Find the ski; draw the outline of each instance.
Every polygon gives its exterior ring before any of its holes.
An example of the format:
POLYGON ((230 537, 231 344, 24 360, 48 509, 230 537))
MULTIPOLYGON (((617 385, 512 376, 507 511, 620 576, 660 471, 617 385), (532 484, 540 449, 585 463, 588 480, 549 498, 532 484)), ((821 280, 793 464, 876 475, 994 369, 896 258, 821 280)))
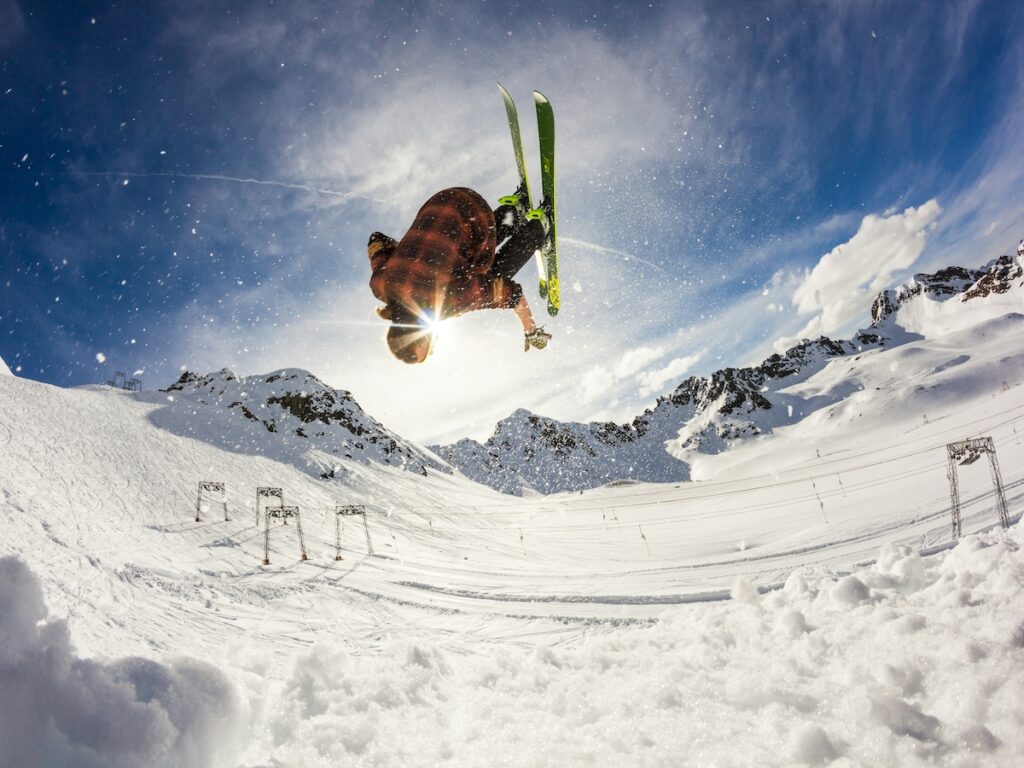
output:
POLYGON ((545 225, 546 239, 538 257, 539 291, 541 298, 546 299, 548 315, 555 316, 560 308, 560 296, 557 257, 555 215, 555 154, 554 115, 549 101, 539 91, 534 91, 539 137, 543 196, 538 208, 533 208, 524 158, 518 114, 513 98, 499 82, 498 87, 503 99, 512 139, 519 181, 519 185, 515 193, 498 199, 500 205, 513 205, 528 218, 542 221, 545 225))
POLYGON ((511 135, 519 179, 519 185, 514 194, 499 199, 500 205, 514 205, 524 214, 533 207, 529 188, 516 106, 510 94, 499 82, 498 86, 504 102, 511 135))
POLYGON ((553 109, 547 98, 537 90, 533 92, 536 107, 540 152, 542 184, 542 197, 539 208, 529 212, 528 217, 542 220, 546 219, 547 239, 541 253, 544 266, 544 275, 541 280, 541 296, 546 293, 548 315, 555 316, 560 308, 560 286, 559 282, 556 239, 555 149, 555 127, 553 109))

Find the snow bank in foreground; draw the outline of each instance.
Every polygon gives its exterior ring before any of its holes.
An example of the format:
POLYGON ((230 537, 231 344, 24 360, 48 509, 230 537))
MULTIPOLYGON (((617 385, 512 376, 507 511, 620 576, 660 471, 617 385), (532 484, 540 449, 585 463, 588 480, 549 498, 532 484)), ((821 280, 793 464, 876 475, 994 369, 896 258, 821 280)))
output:
POLYGON ((13 376, 12 372, 2 358, 0 358, 0 376, 6 375, 7 376, 13 376))
POLYGON ((945 556, 923 559, 906 549, 883 548, 876 566, 837 578, 794 572, 782 590, 762 596, 745 582, 738 582, 728 603, 690 606, 669 611, 657 625, 598 632, 582 646, 566 649, 539 646, 534 652, 484 645, 476 656, 449 656, 430 645, 396 642, 380 656, 352 656, 337 647, 318 647, 296 659, 285 680, 252 695, 266 696, 265 722, 243 765, 339 765, 410 766, 627 766, 1018 766, 1024 752, 1024 534, 1014 531, 969 537, 945 556))
POLYGON ((200 661, 181 659, 165 665, 138 657, 102 662, 75 657, 65 620, 48 620, 40 583, 26 565, 16 557, 0 557, 0 766, 63 766, 67 768, 216 765, 221 747, 230 747, 238 709, 230 682, 218 670, 200 661))
POLYGON ((477 654, 462 656, 443 652, 414 627, 374 655, 349 655, 343 632, 336 645, 315 647, 294 657, 279 674, 258 642, 233 654, 235 688, 205 663, 182 660, 167 666, 139 659, 102 663, 74 657, 64 621, 46 621, 39 583, 17 558, 0 559, 0 766, 198 766, 215 764, 215 745, 231 751, 236 696, 248 700, 253 728, 227 764, 248 768, 275 766, 666 766, 945 766, 959 768, 1021 765, 1024 756, 1024 528, 967 537, 945 555, 923 559, 908 549, 886 546, 873 567, 840 576, 795 571, 781 590, 764 595, 738 580, 731 601, 671 609, 655 626, 598 627, 587 641, 568 647, 539 646, 533 650, 482 640, 477 654))

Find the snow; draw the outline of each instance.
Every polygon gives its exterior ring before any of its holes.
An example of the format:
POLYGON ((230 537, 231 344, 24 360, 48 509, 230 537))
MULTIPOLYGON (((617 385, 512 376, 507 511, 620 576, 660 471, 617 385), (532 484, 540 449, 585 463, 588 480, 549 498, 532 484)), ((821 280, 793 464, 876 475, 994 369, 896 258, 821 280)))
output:
POLYGON ((234 686, 223 673, 205 662, 188 658, 176 658, 165 664, 139 657, 100 661, 78 658, 72 645, 66 620, 48 618, 40 583, 21 559, 8 556, 0 560, 0 766, 62 765, 111 768, 137 766, 189 766, 215 764, 218 755, 232 751, 240 713, 234 686))
POLYGON ((0 360, 0 376, 14 376, 10 369, 1 357, 0 360))
POLYGON ((843 577, 799 575, 760 599, 678 607, 665 610, 654 625, 589 631, 575 644, 542 635, 531 647, 490 643, 484 653, 456 653, 413 625, 369 654, 352 648, 345 632, 293 654, 277 679, 256 643, 221 666, 236 681, 229 690, 219 672, 200 662, 68 662, 66 646, 45 639, 64 630, 62 621, 34 626, 42 611, 38 586, 17 559, 0 561, 8 586, 0 595, 0 636, 8 647, 0 664, 6 692, 13 672, 25 696, 5 696, 3 756, 22 756, 38 742, 50 740, 66 765, 122 765, 126 754, 148 765, 334 765, 347 763, 388 766, 481 765, 831 765, 988 765, 1017 765, 1024 750, 1024 640, 1024 536, 1018 526, 1009 531, 969 536, 950 552, 926 559, 906 548, 888 547, 876 565, 843 577), (252 724, 233 758, 220 764, 212 746, 229 744, 240 707, 252 711, 252 724), (143 690, 157 692, 147 709, 137 706, 143 690), (56 716, 57 733, 41 727, 46 713, 56 716), (858 597, 856 605, 835 599, 837 592, 858 597), (89 675, 66 673, 83 665, 89 675), (102 695, 105 709, 93 708, 102 695))
POLYGON ((395 438, 349 399, 299 370, 241 380, 227 372, 191 380, 173 393, 134 393, 103 387, 62 389, 11 376, 0 382, 0 765, 378 766, 497 765, 1016 766, 1024 756, 1024 533, 1018 522, 1024 497, 1023 316, 993 295, 971 322, 921 319, 925 332, 898 345, 821 359, 771 393, 794 410, 761 434, 728 444, 723 453, 690 452, 693 482, 617 483, 579 493, 510 497, 448 472, 429 452, 395 438), (986 461, 959 468, 965 537, 951 542, 945 443, 970 435, 994 437, 1014 526, 999 529, 986 461), (282 487, 286 503, 300 506, 309 562, 299 562, 295 526, 273 528, 267 567, 253 506, 258 486, 282 487), (334 560, 335 504, 364 504, 376 554, 368 555, 360 521, 342 529, 343 560, 334 560), (197 483, 225 481, 229 520, 211 503, 194 522, 197 483), (342 419, 305 421, 307 399, 342 419), (380 438, 359 448, 351 436, 360 431, 380 438))
POLYGON ((936 301, 926 297, 904 304, 897 313, 898 322, 910 333, 922 333, 941 338, 955 332, 969 329, 980 323, 1003 315, 1020 312, 1021 308, 1021 292, 1015 292, 987 297, 987 301, 936 301))

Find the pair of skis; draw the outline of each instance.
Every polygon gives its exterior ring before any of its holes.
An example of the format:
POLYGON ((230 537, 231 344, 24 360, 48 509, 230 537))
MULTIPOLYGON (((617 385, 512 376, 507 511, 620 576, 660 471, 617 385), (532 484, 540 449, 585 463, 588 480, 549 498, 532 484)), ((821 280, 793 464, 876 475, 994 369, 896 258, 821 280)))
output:
POLYGON ((542 197, 538 208, 533 207, 526 171, 516 106, 509 92, 499 82, 498 86, 503 98, 512 138, 519 180, 519 185, 515 194, 500 198, 501 205, 514 205, 529 219, 539 220, 546 224, 546 240, 540 252, 540 259, 538 263, 540 297, 546 298, 548 315, 555 316, 560 308, 560 295, 556 244, 555 169, 555 131, 553 110, 547 98, 537 91, 533 92, 537 115, 541 165, 542 197))

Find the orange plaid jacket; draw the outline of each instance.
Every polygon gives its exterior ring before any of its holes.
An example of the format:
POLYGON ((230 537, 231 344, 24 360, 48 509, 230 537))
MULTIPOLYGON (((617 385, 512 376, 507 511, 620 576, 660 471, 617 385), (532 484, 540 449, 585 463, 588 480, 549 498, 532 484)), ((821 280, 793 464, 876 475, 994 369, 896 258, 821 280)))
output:
POLYGON ((496 247, 496 226, 492 209, 479 194, 469 188, 449 188, 436 193, 420 209, 407 233, 397 243, 389 238, 370 236, 384 241, 370 256, 371 270, 370 288, 376 297, 390 307, 397 303, 421 318, 428 309, 437 320, 481 309, 514 307, 523 293, 516 281, 490 274, 496 247))

